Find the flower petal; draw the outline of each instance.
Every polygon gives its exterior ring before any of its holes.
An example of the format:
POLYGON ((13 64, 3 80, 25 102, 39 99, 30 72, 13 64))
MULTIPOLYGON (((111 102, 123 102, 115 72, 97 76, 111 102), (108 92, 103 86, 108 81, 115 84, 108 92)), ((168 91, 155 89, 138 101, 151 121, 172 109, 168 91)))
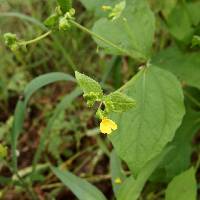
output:
POLYGON ((106 133, 109 134, 113 131, 111 130, 116 130, 117 128, 117 124, 111 120, 107 118, 103 118, 100 124, 100 129, 102 133, 106 133))

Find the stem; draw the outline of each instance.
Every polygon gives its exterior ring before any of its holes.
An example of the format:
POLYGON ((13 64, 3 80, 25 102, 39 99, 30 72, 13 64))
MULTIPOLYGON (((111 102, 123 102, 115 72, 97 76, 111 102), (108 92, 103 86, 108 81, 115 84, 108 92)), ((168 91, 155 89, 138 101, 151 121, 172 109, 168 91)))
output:
POLYGON ((110 41, 102 37, 94 32, 91 31, 85 27, 78 23, 73 20, 70 20, 71 23, 78 28, 92 36, 100 40, 110 46, 111 46, 116 49, 120 51, 120 52, 125 54, 129 56, 134 59, 138 59, 136 58, 126 50, 122 48, 110 41))
POLYGON ((52 33, 51 29, 50 31, 47 32, 39 36, 34 39, 26 41, 19 42, 18 44, 21 45, 26 45, 34 43, 39 41, 46 37, 52 33))
POLYGON ((22 187, 26 190, 27 194, 31 196, 30 197, 34 200, 38 200, 38 198, 35 194, 28 186, 18 173, 16 173, 16 175, 20 182, 22 187))

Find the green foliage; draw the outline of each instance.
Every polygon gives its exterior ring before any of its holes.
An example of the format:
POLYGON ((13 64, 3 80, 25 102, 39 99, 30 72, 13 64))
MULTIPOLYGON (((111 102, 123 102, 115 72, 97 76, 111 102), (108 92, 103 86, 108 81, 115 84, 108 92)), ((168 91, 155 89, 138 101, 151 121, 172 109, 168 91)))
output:
POLYGON ((75 195, 81 200, 87 200, 85 199, 92 200, 106 200, 105 196, 95 187, 88 182, 83 179, 80 178, 67 171, 62 171, 58 168, 52 167, 51 169, 55 174, 64 184, 66 186, 72 190, 75 195))
POLYGON ((178 2, 177 0, 171 0, 169 1, 164 1, 165 5, 163 10, 162 11, 165 17, 167 25, 169 31, 173 36, 176 39, 180 42, 186 43, 186 44, 190 43, 193 35, 196 31, 198 29, 198 25, 200 21, 200 15, 199 10, 200 6, 200 2, 189 2, 183 1, 178 2))
POLYGON ((150 56, 150 52, 152 45, 154 36, 155 26, 155 21, 154 16, 148 5, 147 1, 143 0, 127 0, 125 8, 121 14, 121 16, 114 20, 110 20, 106 18, 101 18, 94 24, 93 31, 102 37, 110 41, 122 49, 116 49, 94 37, 94 39, 100 47, 101 47, 108 53, 113 54, 128 55, 133 57, 139 60, 148 60, 150 56))
POLYGON ((120 92, 116 91, 117 92, 110 93, 109 95, 105 96, 104 100, 106 107, 109 112, 124 112, 129 110, 135 106, 135 101, 131 98, 124 94, 120 92))
POLYGON ((72 0, 57 0, 58 5, 52 14, 52 9, 57 1, 47 1, 45 5, 31 1, 25 1, 19 6, 18 1, 10 0, 0 9, 0 23, 3 32, 15 30, 17 34, 7 33, 2 38, 14 54, 4 45, 0 46, 0 68, 1 72, 0 83, 1 94, 0 103, 1 116, 0 123, 0 139, 4 145, 0 145, 0 171, 4 174, 0 175, 1 192, 0 198, 7 199, 6 193, 23 194, 25 190, 29 198, 36 200, 40 190, 46 199, 57 199, 60 194, 63 183, 81 200, 107 200, 102 192, 83 178, 96 182, 112 199, 110 187, 104 187, 104 180, 111 179, 114 194, 117 200, 156 199, 162 199, 165 192, 165 200, 193 200, 198 199, 197 193, 199 182, 195 180, 195 174, 199 169, 199 136, 198 131, 200 127, 200 81, 199 77, 200 71, 199 41, 200 31, 200 1, 153 0, 80 0, 85 7, 90 13, 85 12, 78 3, 74 5, 78 14, 75 19, 75 10, 72 6, 72 0), (30 109, 26 109, 33 94, 41 88, 57 81, 67 81, 67 84, 58 84, 44 90, 51 98, 39 94, 39 102, 31 101, 30 109), (91 109, 86 108, 81 98, 75 99, 82 94, 89 107, 95 107, 97 117, 101 120, 100 125, 91 109), (83 71, 93 74, 101 79, 101 84, 78 71, 83 71), (34 39, 26 40, 19 40, 17 36, 31 38, 33 33, 43 33, 34 39), (24 14, 28 12, 29 16, 20 13, 9 11, 10 5, 16 9, 24 9, 24 14), (31 137, 35 136, 35 141, 28 140, 29 135, 20 138, 24 128, 31 137), (45 74, 50 71, 65 71, 69 73, 75 72, 76 80, 68 74, 56 72, 45 74), (97 51, 85 33, 89 34, 98 45, 97 51), (50 104, 60 101, 55 107, 50 117, 47 109, 54 107, 50 104), (50 166, 48 157, 60 166, 56 168, 50 166), (102 133, 109 133, 109 138, 99 135, 99 126, 102 133), (50 16, 44 21, 45 26, 38 20, 46 16, 50 16), (52 171, 62 183, 56 183, 52 171), (63 169, 69 169, 81 177, 76 176, 63 169), (16 103, 14 117, 11 111, 16 103), (44 107, 40 105, 40 101, 47 103, 44 107), (32 149, 36 150, 32 161, 32 149), (34 5, 34 12, 30 9, 30 5, 34 5), (36 41, 38 45, 28 46, 36 41), (22 26, 17 19, 25 22, 22 26), (17 17, 13 21, 6 18, 17 17), (110 161, 110 174, 107 165, 110 161), (73 89, 76 82, 79 87, 73 89), (5 146, 11 147, 11 153, 5 146), (48 36, 47 40, 38 42, 48 36), (8 176, 7 171, 14 173, 8 176), (68 80, 74 83, 68 85, 68 80), (37 190, 34 187, 37 180, 37 190), (23 189, 18 191, 19 185, 23 189), (90 31, 86 26, 92 27, 90 31), (44 74, 35 78, 39 74, 44 74))
POLYGON ((58 23, 59 23, 59 15, 57 14, 53 14, 47 18, 44 22, 45 25, 50 28, 54 28, 55 29, 56 28, 58 23))
POLYGON ((200 46, 200 36, 195 35, 194 37, 193 35, 192 43, 193 48, 195 46, 200 46))
POLYGON ((95 101, 101 101, 103 97, 103 91, 99 83, 97 82, 93 79, 87 76, 76 71, 75 74, 76 79, 79 85, 83 91, 84 93, 84 97, 87 101, 88 106, 90 106, 90 107, 94 105, 95 101))
POLYGON ((190 52, 192 53, 187 52, 183 52, 178 49, 179 48, 174 47, 170 47, 160 52, 152 58, 152 63, 155 65, 163 69, 170 71, 176 75, 182 82, 190 86, 200 88, 200 81, 199 77, 200 71, 200 57, 198 52, 190 52))
POLYGON ((175 76, 168 72, 153 66, 148 67, 150 68, 144 68, 135 76, 122 88, 124 93, 136 100, 137 106, 129 111, 119 115, 115 115, 114 118, 118 125, 118 130, 109 137, 112 142, 117 153, 128 165, 134 175, 138 175, 147 162, 154 158, 159 153, 160 153, 166 144, 173 139, 176 129, 180 126, 184 113, 183 96, 181 88, 175 76))
POLYGON ((19 47, 18 48, 17 42, 18 40, 16 34, 9 33, 5 33, 4 36, 5 43, 11 50, 15 52, 16 51, 17 51, 19 47))
POLYGON ((100 102, 100 105, 97 111, 97 115, 100 119, 107 116, 109 113, 114 112, 124 112, 131 109, 135 105, 135 101, 133 99, 122 93, 117 91, 112 93, 108 95, 104 95, 101 87, 100 84, 91 78, 87 76, 76 71, 75 76, 77 80, 79 85, 82 89, 84 93, 84 97, 87 101, 88 106, 92 107, 94 105, 95 101, 100 102), (102 110, 101 109, 101 105, 104 104, 106 109, 102 110))
POLYGON ((169 152, 172 149, 170 148, 166 148, 158 155, 153 159, 146 163, 146 164, 136 179, 132 176, 131 176, 125 180, 125 181, 121 187, 118 194, 117 195, 117 200, 137 200, 145 184, 154 170, 155 170, 158 165, 162 160, 169 152))
POLYGON ((162 11, 163 15, 167 18, 173 10, 175 7, 178 1, 179 0, 167 0, 159 1, 159 0, 155 2, 158 4, 160 3, 161 5, 160 4, 162 11))
POLYGON ((188 14, 187 8, 185 8, 185 4, 184 6, 182 2, 175 7, 167 19, 168 28, 170 32, 177 40, 181 41, 190 42, 191 39, 194 32, 190 18, 190 17, 188 14), (177 25, 178 23, 178 27, 177 25))
POLYGON ((170 183, 167 188, 166 193, 166 200, 196 200, 196 192, 197 186, 195 178, 195 172, 194 168, 190 168, 190 169, 175 177, 174 178, 170 183))
POLYGON ((100 17, 101 16, 106 16, 107 14, 108 13, 103 10, 103 6, 113 7, 117 4, 121 2, 121 0, 95 0, 97 1, 91 0, 80 0, 82 3, 88 10, 96 12, 95 13, 95 15, 100 17))
POLYGON ((112 180, 112 185, 116 198, 117 196, 117 195, 123 183, 126 179, 126 177, 123 170, 122 165, 122 163, 120 159, 117 155, 114 150, 113 150, 111 154, 110 163, 110 169, 112 180), (119 180, 119 183, 115 182, 118 180, 119 180))
POLYGON ((200 118, 200 113, 198 112, 193 111, 189 106, 186 110, 186 113, 184 117, 181 125, 176 132, 175 136, 173 140, 170 144, 173 148, 167 155, 163 161, 160 164, 158 168, 154 174, 152 178, 152 180, 163 181, 168 181, 172 179, 175 176, 181 173, 187 169, 190 165, 190 159, 192 152, 192 140, 194 136, 194 135, 198 130, 200 127, 200 122, 196 119, 200 118))
POLYGON ((7 147, 6 147, 1 144, 0 145, 0 159, 3 158, 5 158, 6 157, 8 152, 7 151, 7 147))
POLYGON ((17 147, 17 143, 19 135, 20 135, 23 128, 23 125, 25 117, 26 107, 28 102, 30 98, 36 91, 45 86, 51 83, 53 83, 59 81, 74 81, 74 79, 70 76, 66 74, 62 73, 60 73, 54 72, 56 73, 51 73, 43 75, 40 76, 31 81, 26 87, 23 94, 22 99, 19 100, 16 106, 14 116, 14 120, 11 133, 11 138, 12 152, 13 156, 12 158, 13 166, 14 170, 17 170, 17 157, 16 153, 17 147))
POLYGON ((60 161, 60 147, 63 141, 60 134, 62 129, 63 131, 66 127, 65 121, 65 117, 64 112, 61 112, 56 118, 54 122, 54 125, 51 130, 49 134, 48 150, 53 156, 56 160, 60 161))
POLYGON ((77 80, 79 85, 83 91, 85 95, 87 95, 91 93, 96 93, 101 98, 103 96, 103 92, 101 87, 100 84, 93 79, 87 76, 76 71, 75 74, 76 80, 77 80))
POLYGON ((72 7, 72 0, 57 0, 57 1, 61 8, 63 13, 65 13, 69 11, 72 7))
POLYGON ((67 31, 68 30, 72 27, 71 26, 69 19, 70 20, 74 19, 75 11, 73 8, 71 8, 66 12, 63 13, 61 12, 59 7, 57 7, 56 12, 48 17, 44 22, 45 25, 49 28, 53 30, 67 31))

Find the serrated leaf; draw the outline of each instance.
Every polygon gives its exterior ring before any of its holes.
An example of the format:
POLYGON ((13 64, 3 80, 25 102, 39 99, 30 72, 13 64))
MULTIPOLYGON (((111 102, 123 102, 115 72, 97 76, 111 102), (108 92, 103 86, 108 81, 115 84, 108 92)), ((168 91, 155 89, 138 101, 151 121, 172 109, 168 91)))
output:
POLYGON ((61 171, 60 169, 53 167, 51 167, 52 170, 57 177, 76 195, 79 200, 106 200, 105 196, 102 194, 100 190, 99 190, 94 186, 85 180, 76 176, 71 173, 67 171, 61 171))
POLYGON ((195 178, 195 171, 193 167, 188 170, 177 176, 171 181, 167 188, 166 193, 166 200, 196 200, 197 188, 197 184, 195 178))
POLYGON ((181 52, 178 48, 174 47, 172 47, 162 51, 156 55, 152 58, 152 63, 157 66, 161 68, 165 69, 173 73, 182 81, 188 85, 200 88, 200 80, 199 76, 200 72, 200 57, 198 52, 190 53, 185 53, 181 52))
POLYGON ((116 91, 117 92, 114 92, 106 96, 104 100, 105 100, 105 104, 107 102, 111 104, 112 106, 110 108, 110 112, 123 112, 128 110, 134 107, 135 105, 135 101, 131 98, 124 94, 120 92, 116 91))
POLYGON ((134 175, 138 175, 141 170, 149 160, 150 160, 160 153, 166 144, 173 139, 176 130, 180 125, 185 111, 183 101, 183 95, 181 87, 178 81, 174 75, 166 71, 153 66, 151 66, 142 70, 122 88, 124 93, 136 100, 137 104, 136 107, 122 114, 115 114, 113 119, 118 124, 118 128, 113 135, 112 133, 109 137, 117 153, 128 165, 134 175))
POLYGON ((146 0, 127 0, 125 9, 122 11, 121 16, 114 20, 110 20, 106 18, 102 18, 94 24, 93 31, 102 37, 110 41, 114 44, 120 47, 123 51, 115 48, 103 42, 96 38, 94 38, 98 45, 104 49, 107 53, 111 54, 128 55, 133 57, 139 60, 147 60, 150 56, 150 50, 152 46, 154 35, 155 25, 155 21, 154 16, 146 0))
POLYGON ((75 74, 76 79, 79 85, 84 92, 84 94, 97 93, 95 94, 103 95, 103 92, 101 87, 99 83, 93 79, 89 77, 86 75, 80 73, 76 71, 75 74))

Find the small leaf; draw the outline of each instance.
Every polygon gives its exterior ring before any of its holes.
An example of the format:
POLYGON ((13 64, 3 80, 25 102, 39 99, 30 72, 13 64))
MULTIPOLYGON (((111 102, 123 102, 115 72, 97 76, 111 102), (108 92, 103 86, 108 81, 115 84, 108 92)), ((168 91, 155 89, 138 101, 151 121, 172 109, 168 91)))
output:
POLYGON ((78 177, 67 171, 64 172, 57 168, 53 167, 51 167, 52 170, 57 177, 76 195, 79 200, 106 200, 105 196, 104 196, 100 190, 99 190, 94 186, 85 180, 79 177, 78 177))
POLYGON ((58 23, 59 19, 59 16, 56 14, 52 14, 54 15, 49 16, 44 22, 45 25, 50 28, 54 28, 58 23))
POLYGON ((93 79, 87 76, 76 71, 75 74, 75 76, 77 80, 79 85, 84 92, 84 93, 86 96, 89 95, 95 96, 95 94, 102 96, 103 96, 103 92, 101 87, 100 84, 93 79))
POLYGON ((192 43, 193 48, 195 46, 200 46, 200 36, 195 35, 194 37, 193 35, 192 43))
POLYGON ((169 184, 166 191, 166 200, 196 200, 197 188, 197 184, 195 178, 195 171, 193 167, 190 169, 175 177, 169 184))
POLYGON ((72 6, 72 0, 57 0, 57 1, 60 6, 63 13, 65 13, 70 10, 70 9, 72 6))
POLYGON ((108 107, 109 112, 123 112, 128 110, 134 107, 135 105, 135 101, 131 98, 124 94, 120 92, 114 92, 105 97, 105 103, 106 107, 108 107))

